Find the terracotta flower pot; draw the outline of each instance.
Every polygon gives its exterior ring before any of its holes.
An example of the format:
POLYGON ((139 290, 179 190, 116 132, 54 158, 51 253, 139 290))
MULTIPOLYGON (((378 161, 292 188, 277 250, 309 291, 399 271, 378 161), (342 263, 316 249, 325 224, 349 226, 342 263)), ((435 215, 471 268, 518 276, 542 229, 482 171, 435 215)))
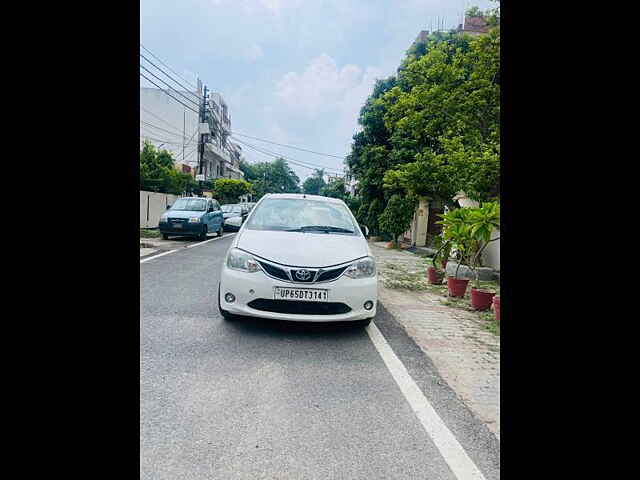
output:
POLYGON ((464 297, 469 280, 470 279, 460 279, 450 276, 447 279, 447 283, 449 295, 453 297, 464 297))
POLYGON ((472 288, 471 291, 471 305, 475 310, 482 311, 490 309, 495 293, 487 290, 472 288))
POLYGON ((444 272, 442 271, 436 270, 434 267, 430 266, 432 267, 428 267, 427 274, 428 272, 428 281, 429 283, 435 285, 441 285, 444 278, 444 272))
POLYGON ((500 297, 498 296, 494 296, 493 299, 493 305, 495 313, 496 320, 499 324, 500 322, 500 297))

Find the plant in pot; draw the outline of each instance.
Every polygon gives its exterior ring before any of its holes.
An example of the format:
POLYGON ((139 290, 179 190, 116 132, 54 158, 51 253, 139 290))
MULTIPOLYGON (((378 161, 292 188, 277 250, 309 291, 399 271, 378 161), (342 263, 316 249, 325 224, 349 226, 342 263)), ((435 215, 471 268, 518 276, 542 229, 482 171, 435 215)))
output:
POLYGON ((442 284, 445 274, 446 265, 451 251, 451 240, 444 240, 442 236, 437 236, 434 242, 434 246, 438 249, 431 259, 431 261, 433 266, 428 267, 427 271, 428 275, 428 280, 430 284, 438 285, 442 284), (442 268, 438 268, 437 264, 437 260, 441 260, 442 268))
POLYGON ((471 228, 469 224, 469 208, 459 208, 440 215, 442 220, 437 223, 443 225, 443 240, 444 244, 440 250, 445 250, 444 246, 446 247, 448 254, 455 250, 455 256, 458 263, 454 276, 447 276, 447 283, 449 295, 455 297, 464 297, 469 280, 468 278, 458 278, 461 265, 468 265, 476 248, 475 242, 470 232, 471 228))
POLYGON ((481 288, 479 273, 479 267, 481 267, 481 257, 482 253, 489 244, 494 241, 499 240, 499 237, 491 239, 491 233, 500 227, 500 211, 499 204, 491 202, 485 203, 480 208, 469 209, 467 220, 469 228, 469 233, 477 248, 472 256, 469 265, 474 277, 474 285, 471 291, 471 302, 473 309, 481 311, 487 310, 491 307, 496 291, 481 288))

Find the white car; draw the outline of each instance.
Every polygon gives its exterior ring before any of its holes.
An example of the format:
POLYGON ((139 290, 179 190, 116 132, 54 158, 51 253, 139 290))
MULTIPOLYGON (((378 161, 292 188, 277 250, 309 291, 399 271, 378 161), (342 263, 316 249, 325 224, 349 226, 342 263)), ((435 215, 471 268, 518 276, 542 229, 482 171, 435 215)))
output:
POLYGON ((306 322, 354 321, 366 327, 377 313, 377 275, 375 262, 365 237, 352 213, 342 200, 318 196, 299 194, 267 194, 259 201, 240 228, 229 249, 222 267, 218 292, 218 305, 223 318, 233 319, 236 315, 306 322))

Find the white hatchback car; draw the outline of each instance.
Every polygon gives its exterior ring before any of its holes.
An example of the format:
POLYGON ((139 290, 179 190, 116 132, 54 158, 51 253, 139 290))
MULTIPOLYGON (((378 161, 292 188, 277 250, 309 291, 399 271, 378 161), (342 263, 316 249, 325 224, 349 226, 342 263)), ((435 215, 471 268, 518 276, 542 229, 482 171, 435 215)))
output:
POLYGON ((233 240, 222 266, 218 295, 219 310, 224 318, 233 319, 236 315, 307 322, 353 321, 366 326, 376 314, 377 302, 377 275, 375 263, 365 237, 352 213, 342 200, 318 196, 299 194, 267 194, 257 203, 233 240))

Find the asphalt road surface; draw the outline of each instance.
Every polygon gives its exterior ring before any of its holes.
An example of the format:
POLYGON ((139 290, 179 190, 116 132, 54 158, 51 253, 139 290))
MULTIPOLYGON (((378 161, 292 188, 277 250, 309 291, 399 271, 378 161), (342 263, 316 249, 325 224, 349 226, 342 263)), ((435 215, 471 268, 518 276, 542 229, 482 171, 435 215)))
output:
POLYGON ((484 425, 475 418, 440 377, 430 361, 382 306, 369 329, 329 324, 314 325, 246 319, 227 322, 218 313, 216 298, 220 267, 233 233, 159 256, 141 258, 140 385, 140 479, 172 479, 499 479, 500 444, 484 425), (383 355, 380 340, 392 353, 383 355), (421 401, 429 402, 430 408, 419 407, 421 401))

